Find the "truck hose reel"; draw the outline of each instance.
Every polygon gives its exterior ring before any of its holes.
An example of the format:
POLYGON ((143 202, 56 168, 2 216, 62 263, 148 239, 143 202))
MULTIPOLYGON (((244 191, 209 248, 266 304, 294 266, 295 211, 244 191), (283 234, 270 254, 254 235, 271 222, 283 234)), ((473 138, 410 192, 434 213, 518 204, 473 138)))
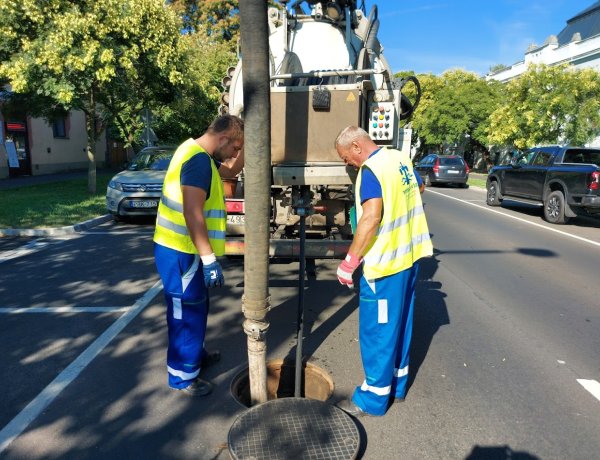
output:
POLYGON ((402 120, 408 119, 414 112, 418 106, 421 96, 421 89, 420 84, 418 80, 415 76, 409 76, 401 79, 399 83, 399 89, 402 90, 405 85, 409 82, 411 82, 415 85, 416 91, 416 95, 414 103, 403 93, 401 91, 400 111, 399 117, 401 121, 402 120))

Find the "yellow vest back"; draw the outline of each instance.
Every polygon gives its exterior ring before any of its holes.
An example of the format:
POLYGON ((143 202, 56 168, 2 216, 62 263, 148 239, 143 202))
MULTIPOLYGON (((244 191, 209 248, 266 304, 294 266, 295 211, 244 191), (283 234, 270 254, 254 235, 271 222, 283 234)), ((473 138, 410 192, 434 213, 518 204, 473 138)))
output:
POLYGON ((420 258, 432 255, 433 249, 421 199, 411 160, 407 155, 393 149, 382 148, 362 165, 357 178, 356 187, 356 201, 357 217, 359 221, 362 215, 360 191, 363 170, 366 166, 374 173, 381 186, 383 198, 383 216, 376 235, 364 256, 363 274, 369 281, 394 274, 409 268, 420 258))

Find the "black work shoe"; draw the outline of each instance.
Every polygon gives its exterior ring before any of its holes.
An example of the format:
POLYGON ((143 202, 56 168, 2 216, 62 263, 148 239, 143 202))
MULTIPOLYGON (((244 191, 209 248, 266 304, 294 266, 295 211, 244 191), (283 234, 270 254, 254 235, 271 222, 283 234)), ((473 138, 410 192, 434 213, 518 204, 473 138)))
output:
POLYGON ((346 399, 337 402, 336 406, 348 414, 356 418, 366 416, 373 416, 373 415, 365 411, 355 404, 352 400, 346 399))
POLYGON ((200 397, 205 396, 211 393, 213 388, 213 384, 211 382, 197 378, 188 386, 179 390, 179 391, 183 392, 191 396, 198 396, 200 397))
POLYGON ((206 368, 211 366, 215 364, 220 361, 221 357, 221 353, 220 350, 213 350, 211 351, 206 351, 201 361, 201 368, 206 368))

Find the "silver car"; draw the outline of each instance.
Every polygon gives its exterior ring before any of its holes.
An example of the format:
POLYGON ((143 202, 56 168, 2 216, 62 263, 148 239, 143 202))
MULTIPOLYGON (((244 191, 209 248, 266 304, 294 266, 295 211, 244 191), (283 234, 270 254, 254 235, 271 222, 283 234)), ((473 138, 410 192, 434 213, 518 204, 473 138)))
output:
POLYGON ((126 169, 113 177, 107 186, 106 201, 107 208, 117 221, 123 216, 132 216, 155 215, 162 192, 162 188, 166 172, 176 147, 167 146, 163 147, 146 147, 135 156, 126 169))

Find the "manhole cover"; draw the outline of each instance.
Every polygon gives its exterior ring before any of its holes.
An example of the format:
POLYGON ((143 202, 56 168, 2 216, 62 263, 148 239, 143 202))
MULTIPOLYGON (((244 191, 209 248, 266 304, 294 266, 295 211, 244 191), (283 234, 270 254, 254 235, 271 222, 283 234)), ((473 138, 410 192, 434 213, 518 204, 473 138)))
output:
POLYGON ((228 438, 228 447, 233 458, 242 460, 311 459, 319 460, 332 459, 355 459, 360 445, 360 436, 357 428, 350 416, 338 408, 321 401, 299 398, 284 398, 267 401, 248 410, 236 419, 229 431, 228 438))

